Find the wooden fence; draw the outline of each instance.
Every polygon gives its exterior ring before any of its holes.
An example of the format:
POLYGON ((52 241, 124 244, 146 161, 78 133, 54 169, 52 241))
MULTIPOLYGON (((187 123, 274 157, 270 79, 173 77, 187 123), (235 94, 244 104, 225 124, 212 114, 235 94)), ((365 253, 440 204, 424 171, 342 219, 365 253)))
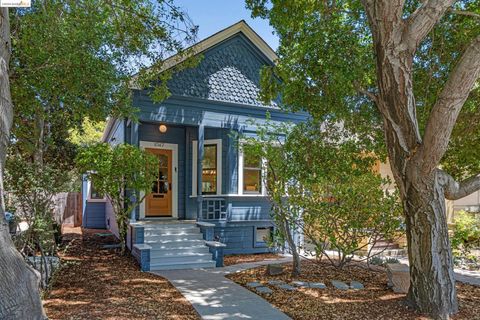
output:
POLYGON ((69 193, 60 193, 55 196, 55 200, 54 216, 57 223, 76 227, 82 225, 82 208, 81 193, 75 192, 71 192, 69 193))

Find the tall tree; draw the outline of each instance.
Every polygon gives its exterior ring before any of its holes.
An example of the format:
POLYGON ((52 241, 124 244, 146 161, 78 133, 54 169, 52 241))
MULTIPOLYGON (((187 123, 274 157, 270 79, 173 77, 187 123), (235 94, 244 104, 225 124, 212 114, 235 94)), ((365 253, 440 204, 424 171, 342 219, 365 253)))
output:
MULTIPOLYGON (((10 150, 18 156, 41 167, 44 162, 66 170, 71 169, 74 155, 68 137, 69 129, 80 128, 85 116, 94 122, 102 120, 107 116, 135 118, 135 108, 131 108, 130 86, 143 87, 149 85, 153 98, 160 100, 168 95, 166 81, 174 70, 169 70, 160 74, 159 70, 163 70, 162 60, 172 54, 178 53, 181 60, 190 52, 185 49, 195 38, 196 27, 172 0, 105 0, 42 0, 32 2, 32 8, 15 9, 10 12, 11 30, 6 10, 2 11, 1 31, 2 41, 0 56, 1 72, 0 78, 1 112, 0 170, 3 175, 7 145, 11 142, 10 150), (12 100, 15 107, 15 114, 12 110, 12 100)), ((0 319, 38 319, 44 317, 34 274, 25 264, 12 246, 3 213, 0 216, 0 266, 2 270, 0 277, 0 319)), ((179 68, 188 67, 195 59, 186 59, 179 68)), ((0 176, 0 186, 3 193, 3 180, 0 176)))
POLYGON ((5 166, 6 154, 13 117, 13 108, 10 91, 9 72, 9 66, 11 51, 10 31, 9 24, 8 8, 0 8, 0 36, 1 40, 0 51, 0 199, 1 203, 0 208, 0 267, 2 271, 0 278, 0 318, 5 319, 41 319, 45 318, 38 290, 38 277, 34 270, 25 263, 22 256, 15 248, 10 236, 7 222, 5 218, 5 205, 3 191, 3 174, 5 166))
POLYGON ((394 177, 402 199, 406 220, 411 284, 407 299, 414 307, 439 319, 445 319, 458 311, 452 259, 445 212, 445 199, 458 199, 480 189, 480 157, 468 140, 478 141, 480 88, 480 2, 476 0, 397 0, 327 1, 247 0, 247 6, 253 10, 253 14, 267 17, 280 37, 279 62, 274 68, 263 73, 264 98, 269 99, 281 92, 284 104, 295 109, 306 109, 318 120, 340 121, 360 138, 380 143, 375 146, 377 151, 385 144, 394 177), (274 75, 281 78, 279 83, 274 75))

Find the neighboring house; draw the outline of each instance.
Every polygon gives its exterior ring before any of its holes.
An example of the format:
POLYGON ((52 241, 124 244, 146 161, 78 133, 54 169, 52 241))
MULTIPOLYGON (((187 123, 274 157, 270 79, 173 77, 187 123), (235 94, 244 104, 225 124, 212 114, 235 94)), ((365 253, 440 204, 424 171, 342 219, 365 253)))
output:
MULTIPOLYGON (((221 256, 221 246, 218 242, 225 244, 224 253, 258 253, 270 251, 266 239, 272 234, 274 226, 270 216, 271 206, 267 198, 263 178, 265 174, 261 158, 255 154, 244 154, 232 132, 250 136, 255 135, 257 128, 251 121, 265 122, 268 112, 272 122, 299 122, 308 119, 305 113, 285 113, 274 104, 266 105, 259 101, 260 71, 263 66, 273 65, 277 58, 275 53, 243 20, 196 44, 194 49, 204 57, 197 67, 178 72, 168 83, 171 96, 160 104, 153 103, 146 90, 133 89, 133 106, 140 108, 139 123, 126 119, 109 119, 102 140, 111 144, 126 143, 136 145, 157 156, 159 160, 159 176, 152 186, 152 191, 133 214, 129 236, 128 245, 141 264, 143 270, 201 267, 212 266, 212 257, 221 256), (217 240, 217 243, 209 242, 206 248, 204 240, 217 240)), ((95 192, 89 181, 83 181, 84 203, 83 215, 84 227, 93 228, 107 228, 118 234, 111 205, 95 192)), ((165 62, 170 66, 174 58, 165 62)))
MULTIPOLYGON (((477 191, 463 198, 455 200, 446 200, 446 207, 447 221, 449 224, 454 223, 455 213, 459 211, 466 211, 478 215, 480 212, 480 191, 477 191)), ((390 166, 387 159, 387 163, 378 163, 376 167, 376 171, 380 173, 384 177, 389 177, 392 182, 388 187, 387 185, 387 190, 394 190, 394 181, 393 174, 391 170, 390 166)))

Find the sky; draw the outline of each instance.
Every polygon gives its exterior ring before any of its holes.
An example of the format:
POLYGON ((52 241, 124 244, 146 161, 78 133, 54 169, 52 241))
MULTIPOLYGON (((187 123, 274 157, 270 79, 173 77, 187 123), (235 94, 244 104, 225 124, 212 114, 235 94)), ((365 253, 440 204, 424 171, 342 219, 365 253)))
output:
POLYGON ((251 19, 250 10, 246 9, 244 0, 175 0, 175 4, 183 8, 192 20, 194 24, 199 26, 198 37, 199 41, 243 19, 275 50, 278 48, 278 37, 272 34, 273 28, 269 25, 268 21, 259 18, 251 19))

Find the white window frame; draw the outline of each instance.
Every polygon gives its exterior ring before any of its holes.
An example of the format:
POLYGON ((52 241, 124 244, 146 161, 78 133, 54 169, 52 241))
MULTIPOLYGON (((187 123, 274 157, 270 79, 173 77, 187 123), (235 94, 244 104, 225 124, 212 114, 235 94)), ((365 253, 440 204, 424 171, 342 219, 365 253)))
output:
MULTIPOLYGON (((217 196, 222 194, 222 139, 210 139, 208 140, 204 140, 204 145, 216 145, 217 155, 217 179, 216 194, 217 196)), ((198 141, 193 139, 192 144, 192 196, 195 197, 197 196, 197 169, 198 147, 198 141)))
POLYGON ((87 201, 90 202, 106 202, 106 198, 105 196, 102 198, 92 198, 91 196, 92 186, 92 182, 89 178, 87 181, 87 201))
POLYGON ((266 188, 266 172, 267 164, 266 159, 262 157, 261 172, 261 193, 244 193, 243 187, 244 177, 244 152, 243 145, 249 143, 244 141, 239 141, 238 160, 238 194, 243 196, 264 197, 267 195, 266 188))

